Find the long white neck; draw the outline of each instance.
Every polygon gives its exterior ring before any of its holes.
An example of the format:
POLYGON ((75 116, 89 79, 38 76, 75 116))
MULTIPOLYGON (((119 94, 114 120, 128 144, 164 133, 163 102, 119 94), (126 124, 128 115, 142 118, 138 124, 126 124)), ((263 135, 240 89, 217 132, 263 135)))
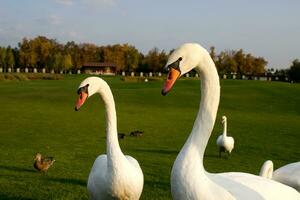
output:
POLYGON ((174 199, 179 199, 186 198, 186 194, 191 195, 190 199, 208 199, 210 195, 215 195, 224 197, 223 199, 229 200, 234 198, 229 192, 211 180, 203 165, 203 159, 205 150, 213 128, 218 108, 220 95, 220 87, 218 74, 215 65, 208 54, 196 69, 200 72, 201 86, 201 96, 200 107, 191 133, 176 159, 175 164, 173 165, 171 177, 172 193, 174 199))
POLYGON ((227 120, 225 120, 223 124, 223 135, 224 137, 227 136, 227 120))
POLYGON ((101 96, 105 106, 106 124, 106 149, 107 153, 108 165, 117 165, 118 158, 120 158, 124 156, 120 148, 118 140, 117 129, 117 125, 116 112, 114 99, 111 91, 109 86, 103 81, 101 86, 97 91, 100 95, 101 96))
POLYGON ((203 158, 205 150, 213 128, 216 117, 217 112, 219 103, 220 93, 219 77, 214 63, 208 55, 207 58, 200 64, 204 67, 197 66, 196 70, 200 72, 201 86, 201 96, 200 107, 191 133, 185 145, 184 144, 184 148, 190 148, 187 146, 195 146, 199 154, 199 158, 201 159, 201 168, 203 168, 203 158))

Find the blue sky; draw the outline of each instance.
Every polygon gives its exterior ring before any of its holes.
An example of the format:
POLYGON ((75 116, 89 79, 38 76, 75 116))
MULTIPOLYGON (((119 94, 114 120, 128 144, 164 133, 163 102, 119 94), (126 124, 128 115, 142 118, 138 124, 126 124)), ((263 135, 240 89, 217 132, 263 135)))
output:
POLYGON ((101 45, 120 43, 130 43, 145 54, 154 47, 168 51, 185 42, 198 42, 208 49, 211 45, 216 47, 217 52, 227 49, 243 49, 248 53, 266 58, 269 62, 268 66, 275 68, 287 68, 293 59, 300 58, 300 0, 212 0, 208 1, 196 0, 66 0, 0 0, 0 46, 15 46, 24 37, 31 38, 40 35, 55 39, 62 43, 73 40, 79 43, 89 42, 101 45))

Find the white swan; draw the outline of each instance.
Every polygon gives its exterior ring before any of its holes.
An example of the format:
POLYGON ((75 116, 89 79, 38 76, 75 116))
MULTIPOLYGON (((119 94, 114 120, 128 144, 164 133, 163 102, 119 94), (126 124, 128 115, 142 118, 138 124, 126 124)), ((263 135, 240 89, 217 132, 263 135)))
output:
POLYGON ((222 122, 221 122, 223 126, 223 134, 218 137, 216 142, 219 148, 219 157, 221 157, 221 153, 223 152, 227 152, 229 156, 234 147, 234 138, 229 136, 227 136, 227 118, 226 116, 222 116, 222 122))
POLYGON ((260 176, 275 180, 289 186, 295 188, 299 193, 300 191, 300 162, 291 163, 286 165, 279 168, 273 172, 273 162, 269 160, 267 160, 263 165, 260 171, 260 176))
POLYGON ((79 110, 87 98, 97 93, 101 96, 105 105, 106 115, 106 147, 107 155, 105 154, 98 156, 94 163, 89 175, 87 187, 91 198, 96 200, 109 199, 132 200, 139 200, 143 187, 143 173, 137 161, 133 158, 129 156, 125 156, 122 152, 119 145, 117 133, 117 126, 116 113, 114 99, 109 86, 105 81, 97 77, 88 77, 80 85, 78 91, 79 96, 76 105, 75 110, 79 110))
POLYGON ((203 165, 203 158, 206 147, 213 128, 219 103, 220 92, 219 77, 214 63, 206 50, 197 44, 188 43, 181 46, 172 53, 169 57, 166 66, 169 70, 168 76, 161 93, 165 96, 171 89, 178 77, 183 75, 194 68, 200 74, 201 84, 201 95, 200 108, 195 121, 192 131, 176 159, 171 172, 171 188, 173 199, 178 200, 260 200, 264 199, 271 200, 300 200, 300 195, 295 189, 274 181, 258 176, 250 174, 237 172, 213 174, 206 171, 203 165))

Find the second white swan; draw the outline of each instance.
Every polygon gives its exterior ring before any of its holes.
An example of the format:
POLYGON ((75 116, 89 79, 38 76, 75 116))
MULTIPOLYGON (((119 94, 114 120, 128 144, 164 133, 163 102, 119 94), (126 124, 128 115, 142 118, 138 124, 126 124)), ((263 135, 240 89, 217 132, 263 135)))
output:
POLYGON ((138 162, 133 157, 125 155, 122 152, 119 145, 117 131, 117 123, 114 99, 110 88, 106 82, 100 78, 96 77, 88 77, 80 85, 78 91, 78 98, 75 109, 78 110, 83 105, 87 98, 96 93, 100 95, 105 105, 106 115, 106 147, 107 155, 105 154, 99 155, 95 161, 89 175, 87 187, 91 198, 94 200, 111 200, 115 199, 124 200, 138 200, 141 195, 143 187, 143 174, 138 162))

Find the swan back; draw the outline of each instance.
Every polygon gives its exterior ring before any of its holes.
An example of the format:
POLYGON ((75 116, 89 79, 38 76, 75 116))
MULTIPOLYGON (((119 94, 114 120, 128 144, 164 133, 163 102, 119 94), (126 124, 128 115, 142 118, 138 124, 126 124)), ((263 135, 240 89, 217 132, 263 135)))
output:
POLYGON ((279 168, 273 172, 273 180, 275 180, 287 185, 288 185, 294 188, 300 192, 300 162, 294 162, 296 163, 292 163, 279 168))

